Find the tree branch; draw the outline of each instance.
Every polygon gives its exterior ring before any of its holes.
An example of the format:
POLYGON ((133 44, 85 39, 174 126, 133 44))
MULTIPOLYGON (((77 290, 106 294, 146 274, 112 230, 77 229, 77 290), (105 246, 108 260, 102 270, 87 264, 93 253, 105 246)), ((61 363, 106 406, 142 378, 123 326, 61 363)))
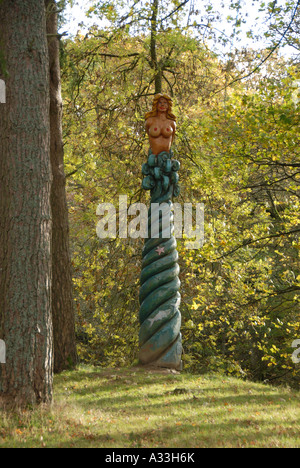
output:
POLYGON ((276 234, 275 234, 268 236, 263 237, 253 240, 248 239, 243 242, 244 243, 238 246, 234 249, 222 255, 215 260, 219 260, 222 259, 231 255, 240 249, 247 246, 252 245, 258 242, 265 240, 270 240, 276 238, 293 235, 299 232, 300 232, 300 228, 291 231, 283 232, 276 234))
POLYGON ((190 1, 188 0, 183 1, 176 9, 175 9, 169 14, 160 20, 161 23, 170 17, 184 6, 190 1))
POLYGON ((300 0, 298 0, 295 8, 293 12, 292 18, 289 24, 283 33, 280 39, 271 50, 267 56, 250 72, 247 74, 241 77, 239 77, 233 80, 228 84, 213 94, 217 94, 221 92, 225 89, 237 82, 238 82, 250 77, 253 74, 260 69, 260 68, 271 56, 274 52, 278 49, 285 37, 292 25, 296 16, 298 9, 300 5, 300 0))

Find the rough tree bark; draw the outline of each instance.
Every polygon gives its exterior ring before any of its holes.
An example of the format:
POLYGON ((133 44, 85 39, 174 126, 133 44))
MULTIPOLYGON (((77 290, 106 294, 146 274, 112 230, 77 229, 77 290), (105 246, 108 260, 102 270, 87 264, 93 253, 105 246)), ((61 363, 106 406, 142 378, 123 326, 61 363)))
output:
POLYGON ((57 34, 57 9, 55 0, 45 0, 49 56, 50 76, 50 116, 51 142, 50 149, 53 180, 51 195, 51 202, 53 226, 52 233, 52 265, 53 271, 52 294, 52 309, 54 344, 54 372, 58 373, 75 365, 77 360, 75 337, 75 321, 72 285, 71 260, 69 244, 69 235, 68 212, 65 187, 66 181, 64 170, 64 153, 62 133, 62 109, 59 40, 57 34))
POLYGON ((0 104, 0 308, 0 338, 4 340, 6 345, 6 364, 0 364, 0 395, 20 405, 50 402, 52 398, 53 370, 53 350, 51 308, 51 216, 50 199, 51 181, 50 150, 48 54, 46 32, 46 22, 44 4, 37 0, 1 0, 0 5, 0 43, 7 73, 5 77, 7 93, 6 104, 0 104))

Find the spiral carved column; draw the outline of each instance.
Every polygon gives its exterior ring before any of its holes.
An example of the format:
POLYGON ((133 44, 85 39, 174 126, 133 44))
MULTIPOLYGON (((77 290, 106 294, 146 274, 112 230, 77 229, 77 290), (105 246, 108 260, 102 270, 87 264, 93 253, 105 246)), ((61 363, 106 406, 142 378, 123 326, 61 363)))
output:
POLYGON ((162 152, 157 157, 149 150, 148 162, 141 168, 144 176, 142 187, 151 191, 151 203, 148 213, 148 237, 145 241, 142 256, 142 270, 140 280, 140 309, 139 313, 140 325, 139 339, 140 343, 140 363, 145 365, 181 369, 182 343, 180 330, 181 326, 181 314, 179 308, 181 302, 179 272, 177 245, 174 235, 174 226, 172 196, 178 196, 180 191, 178 183, 178 172, 180 165, 178 161, 172 159, 173 153, 162 152), (161 207, 163 202, 165 207, 169 208, 168 212, 158 210, 159 203, 161 207), (153 227, 157 229, 153 236, 153 227))

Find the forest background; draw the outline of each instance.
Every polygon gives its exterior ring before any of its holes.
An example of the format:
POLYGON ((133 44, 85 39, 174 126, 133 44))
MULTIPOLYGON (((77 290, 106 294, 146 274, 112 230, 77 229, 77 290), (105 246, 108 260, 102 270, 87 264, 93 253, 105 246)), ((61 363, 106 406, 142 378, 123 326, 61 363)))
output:
POLYGON ((300 17, 299 2, 251 2, 251 10, 259 19, 261 27, 248 28, 246 5, 243 1, 219 3, 174 0, 164 3, 159 0, 119 2, 92 2, 75 35, 64 37, 63 33, 68 27, 62 13, 60 51, 64 108, 63 131, 75 303, 77 348, 80 361, 103 366, 131 365, 138 357, 138 297, 143 239, 99 239, 96 234, 97 206, 103 202, 111 202, 118 209, 119 195, 127 195, 129 204, 148 201, 148 195, 141 190, 141 167, 146 158, 148 145, 144 129, 144 114, 151 106, 153 94, 163 91, 173 97, 178 130, 174 146, 175 157, 181 161, 180 181, 181 185, 180 203, 205 203, 205 245, 199 250, 187 250, 184 239, 178 239, 182 303, 184 359, 185 368, 193 372, 215 370, 255 380, 299 385, 299 364, 292 362, 292 343, 300 337, 299 300, 300 283, 299 238, 300 173, 299 150, 299 49, 300 17), (219 29, 222 11, 228 12, 226 32, 219 29))
POLYGON ((186 238, 178 239, 182 303, 181 308, 185 371, 198 374, 214 371, 252 380, 299 387, 300 320, 299 313, 300 270, 299 244, 299 124, 300 78, 299 60, 300 0, 276 0, 266 3, 255 0, 250 4, 242 0, 215 3, 195 0, 131 0, 78 2, 84 12, 78 29, 68 22, 68 9, 76 4, 71 0, 0 0, 0 74, 2 89, 6 85, 6 103, 1 103, 0 122, 0 384, 1 402, 22 406, 51 402, 53 395, 53 374, 74 368, 78 362, 104 367, 132 366, 138 362, 138 299, 143 239, 115 237, 99 239, 96 230, 98 221, 97 208, 102 202, 114 204, 118 215, 120 194, 127 197, 129 207, 135 202, 149 203, 149 194, 142 190, 142 166, 147 157, 148 141, 144 126, 144 114, 150 110, 154 94, 162 92, 172 95, 178 128, 173 148, 175 157, 181 162, 179 203, 203 204, 205 208, 205 244, 199 249, 189 249, 186 238))

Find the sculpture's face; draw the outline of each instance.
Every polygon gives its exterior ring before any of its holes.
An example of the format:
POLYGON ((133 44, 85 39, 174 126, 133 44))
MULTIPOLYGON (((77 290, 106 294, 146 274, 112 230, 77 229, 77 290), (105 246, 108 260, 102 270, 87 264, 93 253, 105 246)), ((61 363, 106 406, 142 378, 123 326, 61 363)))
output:
POLYGON ((160 98, 158 102, 157 107, 159 112, 167 112, 169 109, 169 105, 168 101, 164 98, 160 98))

